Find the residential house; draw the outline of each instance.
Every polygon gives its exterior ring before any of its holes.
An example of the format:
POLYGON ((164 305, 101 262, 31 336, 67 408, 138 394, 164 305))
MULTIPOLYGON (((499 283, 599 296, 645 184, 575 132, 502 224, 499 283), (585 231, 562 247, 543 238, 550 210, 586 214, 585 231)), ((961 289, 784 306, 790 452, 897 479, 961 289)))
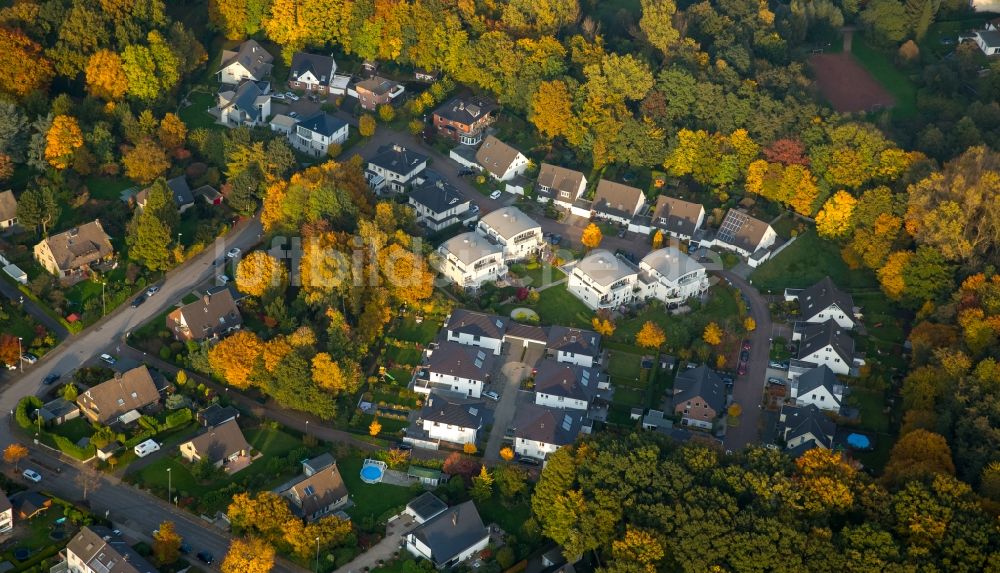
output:
POLYGON ((602 249, 595 249, 579 261, 574 267, 569 277, 567 289, 591 309, 614 309, 631 303, 634 299, 637 290, 642 289, 638 282, 638 269, 625 259, 602 249))
POLYGON ((718 418, 723 414, 727 401, 725 384, 716 372, 703 365, 698 367, 680 372, 675 376, 672 399, 674 413, 681 416, 681 425, 708 430, 712 430, 718 418))
POLYGON ((289 135, 289 139, 295 149, 316 157, 325 157, 331 145, 341 145, 348 140, 348 122, 330 115, 320 110, 314 114, 299 121, 294 129, 293 135, 289 135))
POLYGON ((707 272, 703 266, 687 255, 674 247, 665 247, 648 253, 640 262, 638 279, 642 289, 639 294, 646 298, 655 298, 667 304, 675 304, 703 294, 709 287, 707 272))
MULTIPOLYGON (((194 205, 194 195, 187 182, 186 177, 182 175, 165 181, 166 186, 172 194, 178 213, 183 213, 194 205)), ((145 208, 150 190, 152 188, 145 188, 137 193, 134 198, 135 203, 137 208, 141 210, 145 208)))
POLYGON ((529 164, 527 157, 511 146, 499 140, 494 135, 488 135, 475 155, 477 163, 490 174, 492 178, 498 181, 510 181, 519 175, 523 175, 529 164))
POLYGON ((46 403, 36 411, 36 416, 40 417, 45 424, 59 425, 73 419, 79 418, 81 414, 80 409, 74 402, 69 401, 60 396, 46 403))
POLYGON ((855 327, 854 302, 851 296, 837 287, 828 275, 815 284, 805 289, 785 289, 785 302, 798 301, 800 310, 800 320, 809 323, 822 323, 832 319, 842 328, 849 330, 855 327))
POLYGON ((620 183, 602 179, 598 184, 592 204, 593 213, 595 217, 616 222, 626 226, 645 206, 645 195, 640 189, 620 183))
POLYGON ((733 208, 728 211, 716 235, 714 243, 728 250, 734 251, 744 257, 751 259, 749 263, 754 266, 766 259, 764 252, 772 246, 777 239, 777 234, 769 224, 752 217, 742 210, 733 208))
POLYGON ((484 525, 473 501, 470 500, 459 505, 452 507, 423 523, 407 534, 405 538, 405 548, 416 557, 429 559, 437 569, 442 569, 452 567, 472 557, 487 547, 490 539, 489 529, 484 525))
POLYGON ((217 95, 217 107, 220 123, 230 127, 237 127, 241 126, 252 127, 266 125, 271 114, 271 92, 269 83, 248 80, 233 89, 223 89, 217 95))
POLYGON ((549 328, 546 351, 560 362, 576 364, 587 368, 591 368, 600 363, 600 335, 594 331, 566 327, 559 325, 554 325, 549 328))
POLYGON ((533 374, 535 398, 534 403, 540 406, 558 409, 587 410, 600 389, 607 389, 609 385, 606 377, 602 378, 596 368, 587 368, 571 364, 563 363, 547 358, 539 363, 533 374))
POLYGON ((283 134, 290 139, 295 136, 295 128, 298 124, 300 120, 284 114, 276 114, 270 119, 269 124, 271 131, 283 134))
POLYGON ((439 72, 434 71, 421 68, 416 68, 414 71, 414 79, 417 81, 432 83, 438 80, 440 75, 439 72))
POLYGON ((239 46, 238 51, 224 50, 222 54, 221 67, 216 74, 220 83, 237 85, 247 80, 256 81, 262 80, 269 75, 273 66, 273 57, 254 40, 247 40, 239 46))
POLYGON ((168 314, 166 321, 167 327, 179 341, 187 341, 216 340, 242 327, 242 317, 230 289, 225 287, 209 289, 197 300, 179 307, 168 314))
MULTIPOLYGON (((443 178, 435 174, 413 188, 409 194, 408 203, 414 208, 418 223, 433 231, 439 231, 468 219, 474 215, 470 211, 471 203, 461 192, 443 178)), ((425 175, 431 172, 427 169, 425 175)))
POLYGON ((973 39, 982 52, 988 56, 995 56, 1000 55, 1000 30, 994 29, 979 30, 974 32, 973 39))
POLYGON ((664 195, 660 195, 657 199, 653 212, 651 223, 654 229, 660 229, 671 237, 678 239, 690 241, 703 224, 705 216, 705 210, 703 205, 682 200, 664 195))
POLYGON ((209 185, 204 185, 199 187, 193 191, 194 196, 199 197, 208 205, 216 206, 221 205, 224 199, 223 195, 216 189, 209 185))
POLYGON ((362 108, 371 111, 375 110, 379 106, 385 104, 391 104, 393 100, 403 94, 405 90, 404 86, 392 80, 377 75, 357 83, 355 89, 359 101, 362 108))
POLYGON ((157 573, 158 569, 131 547, 116 533, 107 527, 91 525, 83 527, 68 543, 65 550, 65 570, 69 573, 157 573))
POLYGON ((424 441, 445 442, 461 445, 477 443, 479 431, 483 428, 486 409, 485 402, 466 398, 446 392, 432 391, 427 398, 417 420, 417 427, 424 441))
POLYGON ((504 335, 504 342, 513 345, 523 348, 527 348, 533 344, 539 346, 544 347, 548 339, 548 329, 543 327, 533 325, 523 324, 511 321, 508 325, 507 329, 504 335))
POLYGON ((179 449, 183 458, 192 464, 204 459, 208 459, 216 468, 226 466, 227 471, 235 472, 249 464, 251 447, 246 440, 236 420, 229 420, 218 426, 212 427, 190 440, 181 444, 179 449))
POLYGON ((513 425, 514 433, 514 450, 517 455, 545 461, 548 455, 562 447, 574 443, 581 433, 590 433, 589 421, 585 422, 585 413, 577 410, 554 409, 532 404, 523 404, 518 406, 513 425))
POLYGON ((573 203, 583 195, 587 185, 587 179, 582 172, 547 163, 542 163, 540 168, 536 187, 537 201, 541 203, 551 202, 566 209, 570 209, 573 203))
POLYGON ((832 449, 834 436, 836 432, 836 425, 825 413, 814 405, 794 406, 786 404, 782 406, 777 427, 778 434, 785 443, 788 451, 793 457, 798 457, 804 452, 814 448, 832 449))
POLYGON ((197 412, 196 419, 201 426, 206 427, 211 427, 220 425, 231 420, 237 420, 240 415, 239 410, 232 406, 222 406, 216 403, 209 406, 197 412))
POLYGON ((422 524, 434 518, 448 509, 447 504, 431 492, 426 492, 412 500, 407 504, 404 510, 405 514, 411 516, 416 524, 422 524))
POLYGON ((800 340, 797 360, 793 361, 789 374, 793 377, 804 372, 804 369, 822 365, 827 365, 836 375, 849 375, 854 363, 854 353, 855 347, 853 338, 831 318, 822 324, 808 323, 799 323, 793 332, 793 340, 800 340))
POLYGON ((8 229, 17 224, 17 200, 11 190, 0 192, 0 230, 8 229))
POLYGON ((52 274, 60 278, 77 277, 84 277, 88 275, 92 264, 109 260, 115 255, 109 236, 105 233, 99 219, 90 222, 44 239, 34 246, 34 257, 39 264, 52 274))
POLYGON ((387 145, 379 148, 377 154, 369 160, 365 176, 374 191, 381 192, 386 186, 390 192, 402 192, 427 166, 428 158, 421 154, 417 153, 399 145, 387 145))
POLYGON ((438 134, 461 144, 471 146, 479 145, 483 138, 483 132, 495 119, 493 112, 499 108, 493 100, 483 96, 460 96, 452 99, 438 108, 433 113, 433 124, 438 134))
POLYGON ((0 533, 5 533, 11 531, 13 528, 13 507, 5 492, 0 491, 0 533))
POLYGON ((348 501, 348 491, 334 458, 329 454, 323 454, 315 458, 303 461, 303 476, 282 493, 289 501, 296 515, 310 522, 314 521, 344 506, 348 501))
POLYGON ((441 273, 456 284, 471 290, 478 289, 483 283, 497 281, 505 277, 508 269, 504 261, 503 250, 500 246, 482 236, 472 232, 466 232, 447 240, 438 247, 438 252, 441 256, 437 266, 441 273))
POLYGON ((77 396, 76 402, 82 412, 89 420, 106 426, 119 422, 123 418, 139 418, 133 414, 125 417, 127 413, 141 410, 159 402, 160 393, 147 367, 143 365, 124 372, 116 372, 113 378, 84 391, 77 396))
POLYGON ((794 399, 797 406, 813 405, 822 410, 839 413, 844 399, 845 387, 837 378, 833 371, 827 365, 822 365, 804 372, 790 382, 790 397, 794 399))
POLYGON ((436 349, 428 350, 429 355, 426 361, 426 384, 419 384, 424 379, 418 380, 418 384, 414 389, 419 392, 428 393, 434 388, 450 391, 473 398, 479 398, 484 385, 489 381, 493 362, 493 355, 484 350, 453 342, 441 342, 436 349))
POLYGON ((288 84, 291 89, 308 91, 326 95, 330 93, 331 84, 337 69, 337 65, 333 57, 302 52, 296 52, 293 56, 291 63, 288 84))
POLYGON ((509 318, 456 308, 446 320, 442 328, 445 332, 448 341, 470 346, 480 347, 496 355, 500 354, 507 326, 511 322, 509 318))
POLYGON ((525 259, 540 251, 544 244, 541 226, 516 207, 503 207, 489 213, 480 220, 475 231, 483 236, 496 242, 503 248, 504 259, 508 261, 525 259))
POLYGON ((12 513, 20 520, 28 520, 33 518, 48 510, 52 506, 53 502, 51 498, 36 491, 27 490, 18 492, 12 495, 9 500, 12 506, 12 513))

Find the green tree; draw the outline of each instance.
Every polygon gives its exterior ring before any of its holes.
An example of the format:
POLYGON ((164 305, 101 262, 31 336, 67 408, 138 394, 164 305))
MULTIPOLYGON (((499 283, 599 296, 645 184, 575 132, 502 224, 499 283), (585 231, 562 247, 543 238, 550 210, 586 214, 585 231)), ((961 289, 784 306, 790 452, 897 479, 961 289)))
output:
POLYGON ((642 15, 639 22, 639 27, 648 43, 661 52, 664 57, 668 55, 672 45, 679 41, 680 34, 673 24, 673 18, 676 11, 676 6, 674 0, 641 0, 641 7, 642 15))
POLYGON ((17 207, 17 214, 19 222, 23 227, 35 229, 41 226, 43 235, 47 233, 48 226, 58 217, 59 209, 54 190, 47 186, 30 188, 23 193, 19 199, 17 207))
POLYGON ((872 30, 876 38, 883 42, 896 44, 903 40, 909 31, 908 18, 904 5, 897 0, 872 0, 862 12, 860 16, 861 21, 872 30))

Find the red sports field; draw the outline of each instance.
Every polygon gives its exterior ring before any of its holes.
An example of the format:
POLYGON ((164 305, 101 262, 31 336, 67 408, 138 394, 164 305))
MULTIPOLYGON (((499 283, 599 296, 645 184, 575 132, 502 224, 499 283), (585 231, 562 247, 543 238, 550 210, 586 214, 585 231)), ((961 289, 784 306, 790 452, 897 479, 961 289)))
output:
POLYGON ((809 61, 815 73, 816 83, 822 94, 838 112, 864 112, 890 107, 896 102, 891 94, 865 69, 849 54, 840 53, 836 54, 818 54, 811 57, 809 61))

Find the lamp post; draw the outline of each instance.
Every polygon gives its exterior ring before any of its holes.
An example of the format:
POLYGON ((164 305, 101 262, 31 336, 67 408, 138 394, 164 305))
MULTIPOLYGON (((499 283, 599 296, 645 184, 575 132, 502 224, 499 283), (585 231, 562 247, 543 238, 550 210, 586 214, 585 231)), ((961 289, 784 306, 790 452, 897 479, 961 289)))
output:
POLYGON ((101 282, 102 286, 102 316, 106 316, 106 312, 105 291, 106 281, 102 280, 101 282))
POLYGON ((18 337, 19 353, 19 369, 22 373, 23 371, 23 360, 22 341, 22 337, 18 337))
POLYGON ((320 538, 316 536, 316 573, 318 573, 319 569, 319 544, 320 538))
POLYGON ((172 471, 171 473, 172 468, 167 467, 168 479, 168 503, 170 503, 172 496, 172 471))
POLYGON ((178 238, 177 240, 179 246, 181 243, 182 232, 178 232, 178 238))

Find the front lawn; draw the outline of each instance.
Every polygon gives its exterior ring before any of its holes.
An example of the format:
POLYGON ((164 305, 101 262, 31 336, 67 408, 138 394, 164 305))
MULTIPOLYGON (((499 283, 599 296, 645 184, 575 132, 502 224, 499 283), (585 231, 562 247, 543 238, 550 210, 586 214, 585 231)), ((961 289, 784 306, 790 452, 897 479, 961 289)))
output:
POLYGON ((367 484, 361 480, 360 473, 364 461, 364 457, 356 456, 336 460, 341 474, 354 505, 345 511, 356 520, 360 521, 365 529, 373 529, 379 521, 386 519, 390 515, 383 515, 392 510, 401 509, 412 499, 422 491, 422 489, 397 486, 383 483, 373 484, 367 484))
POLYGON ((515 503, 505 503, 497 492, 493 497, 482 503, 475 503, 485 525, 496 523, 506 533, 511 536, 512 547, 518 560, 526 558, 540 546, 541 540, 538 535, 528 531, 525 526, 532 517, 531 507, 528 501, 520 499, 515 503))
POLYGON ((641 362, 641 356, 627 353, 615 350, 611 352, 607 371, 612 377, 626 381, 632 385, 638 384, 640 380, 641 362))
POLYGON ((412 315, 408 315, 397 323, 395 327, 388 333, 388 337, 400 340, 422 344, 426 344, 433 341, 441 325, 441 321, 431 320, 425 317, 423 321, 418 324, 412 315))
POLYGON ((566 278, 565 273, 557 267, 551 265, 547 263, 529 262, 528 263, 511 265, 510 272, 515 275, 524 279, 524 286, 528 286, 536 288, 548 285, 566 278))
POLYGON ((84 438, 89 438, 93 433, 93 428, 85 417, 80 417, 60 424, 52 428, 52 433, 66 437, 74 443, 78 442, 84 438))
POLYGON ((190 131, 198 128, 219 129, 224 128, 216 123, 216 118, 209 114, 207 110, 216 104, 216 96, 211 93, 198 91, 190 93, 188 98, 192 104, 180 110, 179 116, 190 131))
POLYGON ((878 288, 877 280, 871 272, 863 269, 851 270, 843 260, 836 244, 819 238, 814 230, 809 230, 798 237, 794 243, 756 269, 751 276, 754 285, 764 292, 781 293, 786 288, 806 288, 828 275, 834 278, 839 287, 846 290, 878 288))

